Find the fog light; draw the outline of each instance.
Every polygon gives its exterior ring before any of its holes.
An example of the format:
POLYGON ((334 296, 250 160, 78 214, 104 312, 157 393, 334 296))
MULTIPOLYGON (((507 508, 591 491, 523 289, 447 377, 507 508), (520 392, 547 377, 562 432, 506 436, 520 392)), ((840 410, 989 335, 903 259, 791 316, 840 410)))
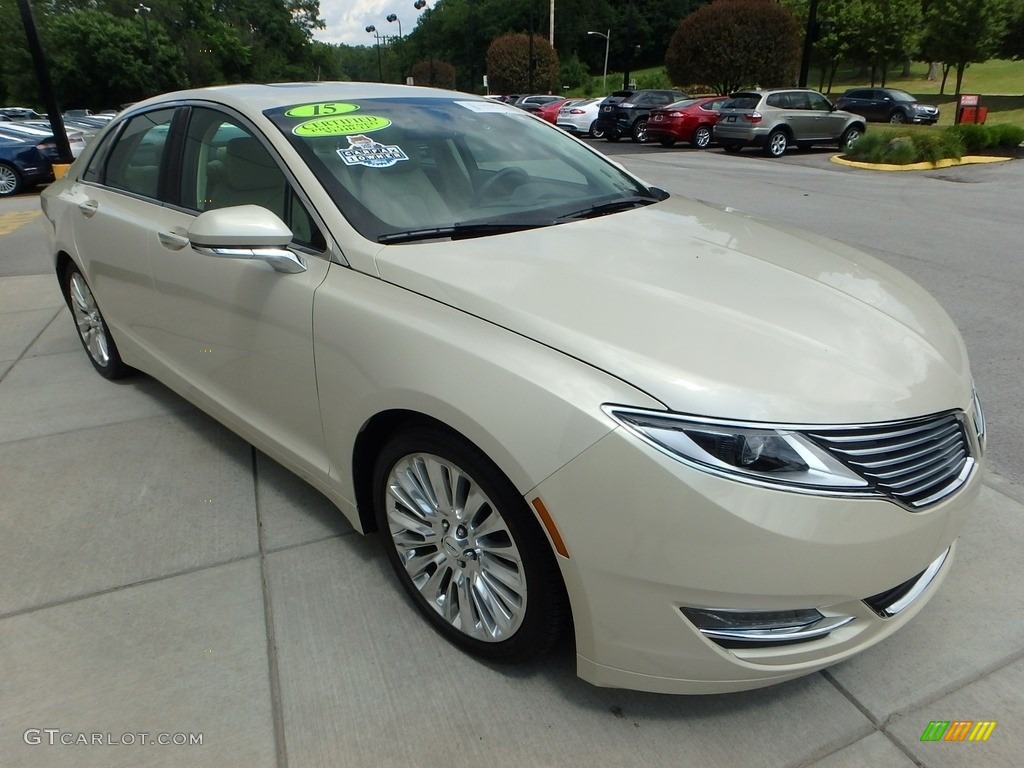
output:
POLYGON ((704 636, 725 647, 755 647, 797 643, 818 639, 852 621, 855 617, 843 615, 826 617, 815 609, 805 609, 770 611, 751 611, 728 609, 713 609, 681 608, 682 612, 698 629, 704 636))

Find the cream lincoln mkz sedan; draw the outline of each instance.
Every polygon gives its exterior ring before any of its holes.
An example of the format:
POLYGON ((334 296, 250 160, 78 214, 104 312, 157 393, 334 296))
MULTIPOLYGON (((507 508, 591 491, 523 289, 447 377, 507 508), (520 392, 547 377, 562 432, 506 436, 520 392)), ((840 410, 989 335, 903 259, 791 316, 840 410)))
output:
POLYGON ((598 685, 683 693, 741 690, 790 679, 847 658, 891 634, 928 603, 952 566, 957 539, 978 493, 986 431, 961 338, 945 311, 916 284, 873 258, 833 242, 654 189, 576 139, 520 110, 470 95, 398 86, 345 83, 232 86, 174 93, 132 106, 112 122, 41 202, 52 229, 56 272, 93 367, 110 379, 137 368, 165 383, 325 493, 360 532, 379 531, 399 580, 422 615, 451 642, 481 657, 522 661, 545 651, 571 626, 580 677, 598 685))

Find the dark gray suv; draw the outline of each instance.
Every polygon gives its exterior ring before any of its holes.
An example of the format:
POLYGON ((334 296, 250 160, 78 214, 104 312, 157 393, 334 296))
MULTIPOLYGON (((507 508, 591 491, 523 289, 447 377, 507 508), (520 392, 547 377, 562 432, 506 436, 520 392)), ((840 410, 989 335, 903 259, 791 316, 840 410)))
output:
POLYGON ((865 120, 861 116, 839 110, 819 92, 803 89, 773 89, 736 92, 723 104, 715 128, 715 139, 728 152, 737 152, 746 146, 758 146, 769 157, 781 157, 790 146, 805 147, 822 144, 836 144, 843 150, 852 145, 865 130, 865 120))
POLYGON ((603 133, 608 141, 617 141, 624 136, 630 136, 634 142, 643 143, 647 142, 647 122, 652 110, 686 98, 686 94, 679 91, 669 90, 644 89, 633 91, 615 91, 601 102, 594 128, 603 133))

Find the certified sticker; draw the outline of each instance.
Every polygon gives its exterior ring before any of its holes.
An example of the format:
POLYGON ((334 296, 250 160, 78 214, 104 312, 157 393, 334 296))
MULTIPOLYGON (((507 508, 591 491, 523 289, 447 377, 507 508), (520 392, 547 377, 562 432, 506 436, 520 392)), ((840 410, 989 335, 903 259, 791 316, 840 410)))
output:
POLYGON ((383 168, 392 166, 401 161, 408 161, 408 157, 398 145, 383 145, 364 135, 347 136, 350 147, 338 149, 337 153, 344 163, 349 166, 358 165, 375 168, 383 168))
POLYGON ((353 114, 313 119, 297 125, 293 130, 293 134, 304 137, 333 136, 343 136, 370 132, 383 129, 391 125, 391 120, 378 116, 353 114))
POLYGON ((326 103, 321 103, 301 105, 289 109, 285 114, 287 117, 302 118, 319 117, 344 114, 358 110, 359 106, 354 104, 335 102, 328 102, 326 103))

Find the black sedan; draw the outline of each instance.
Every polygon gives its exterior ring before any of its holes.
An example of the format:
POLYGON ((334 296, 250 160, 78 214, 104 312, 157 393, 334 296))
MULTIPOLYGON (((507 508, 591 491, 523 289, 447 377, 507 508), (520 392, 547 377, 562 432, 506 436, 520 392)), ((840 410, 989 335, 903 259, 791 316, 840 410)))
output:
POLYGON ((937 106, 920 103, 914 96, 902 90, 887 88, 860 88, 846 91, 837 101, 836 106, 840 109, 858 114, 871 121, 899 124, 908 123, 933 124, 939 120, 940 111, 937 106))

